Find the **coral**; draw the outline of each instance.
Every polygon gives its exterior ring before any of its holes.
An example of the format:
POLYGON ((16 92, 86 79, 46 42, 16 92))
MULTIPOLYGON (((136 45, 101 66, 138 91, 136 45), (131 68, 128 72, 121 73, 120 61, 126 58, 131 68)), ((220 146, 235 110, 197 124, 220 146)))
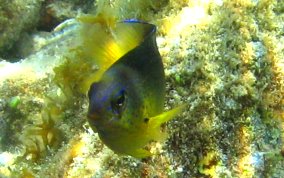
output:
MULTIPOLYGON (((240 0, 209 1, 205 0, 191 1, 168 1, 152 2, 114 0, 105 2, 110 3, 118 20, 126 18, 139 18, 157 24, 158 30, 157 42, 165 66, 167 97, 166 109, 181 103, 187 104, 187 108, 180 117, 166 125, 170 137, 165 144, 153 145, 152 149, 157 149, 157 154, 148 159, 138 160, 128 157, 117 155, 103 145, 97 134, 92 132, 86 121, 87 100, 85 94, 86 88, 82 86, 87 75, 96 71, 96 67, 84 57, 73 41, 70 31, 60 30, 60 34, 72 42, 63 41, 59 34, 33 57, 37 63, 48 64, 42 66, 55 66, 54 71, 48 71, 45 80, 32 80, 28 77, 5 80, 1 78, 0 98, 0 111, 1 133, 8 135, 13 140, 1 139, 1 151, 10 151, 15 157, 18 152, 25 157, 8 168, 0 166, 0 176, 2 169, 5 175, 44 177, 95 177, 112 176, 123 177, 216 177, 283 177, 284 107, 284 80, 283 61, 284 53, 283 22, 284 2, 275 0, 244 1, 240 0), (15 107, 8 107, 10 100, 18 96, 21 100, 15 107), (22 145, 19 139, 20 133, 24 133, 26 146, 22 145), (50 53, 52 57, 46 57, 45 53, 50 53)), ((95 1, 97 6, 103 1, 95 1)), ((76 30, 76 26, 72 26, 72 30, 76 30)))
POLYGON ((47 155, 48 150, 54 148, 54 149, 59 147, 61 142, 62 142, 62 136, 63 136, 61 132, 56 126, 56 122, 54 118, 52 116, 50 110, 46 111, 44 110, 41 114, 41 119, 39 119, 35 120, 41 123, 34 123, 23 130, 23 134, 21 137, 21 139, 24 145, 25 149, 25 151, 23 157, 35 161, 37 161, 47 155))
POLYGON ((88 89, 84 88, 85 85, 84 82, 87 77, 96 71, 96 67, 95 69, 92 64, 88 61, 81 56, 80 53, 74 53, 74 55, 71 59, 67 57, 64 63, 63 63, 59 66, 55 68, 54 69, 55 75, 54 80, 57 85, 61 88, 66 98, 72 102, 72 98, 77 96, 77 97, 83 94, 85 94, 88 89), (79 59, 77 60, 72 60, 74 59, 79 59))
MULTIPOLYGON (((257 151, 265 151, 272 147, 281 147, 281 143, 273 138, 280 138, 280 134, 276 134, 274 130, 281 130, 279 123, 279 112, 283 111, 281 104, 284 95, 280 86, 283 86, 283 74, 278 67, 282 60, 283 42, 278 43, 274 40, 267 45, 264 37, 268 35, 273 39, 281 30, 281 23, 277 23, 282 18, 274 14, 273 9, 276 5, 276 1, 262 1, 258 3, 249 1, 224 1, 221 6, 211 6, 211 18, 207 27, 203 28, 201 33, 197 31, 195 27, 181 29, 181 37, 176 37, 166 56, 175 56, 182 53, 183 49, 188 49, 184 57, 172 66, 166 71, 175 87, 181 86, 180 98, 185 98, 190 107, 182 121, 169 126, 175 131, 171 139, 171 150, 181 150, 173 154, 173 160, 179 160, 178 165, 184 165, 185 175, 209 174, 205 171, 197 173, 195 168, 198 158, 203 157, 211 150, 217 150, 220 157, 216 160, 222 165, 226 165, 230 162, 227 173, 234 176, 244 176, 261 175, 270 169, 259 168, 248 160, 253 159, 253 154, 257 151), (189 149, 192 154, 184 159, 184 152, 189 149), (181 73, 178 78, 183 77, 181 82, 176 81, 176 73, 181 73), (268 141, 263 138, 263 133, 272 140, 268 141), (174 46, 176 40, 181 43, 180 47, 174 46), (271 101, 263 100, 268 94, 271 101), (263 9, 256 14, 255 9, 263 9), (272 113, 267 117, 266 112, 272 113), (189 131, 187 127, 194 128, 189 131), (264 17, 262 11, 266 11, 264 17), (279 48, 274 47, 277 43, 279 48), (257 24, 258 20, 263 22, 257 24), (270 5, 263 5, 266 2, 270 5), (206 135, 211 137, 206 139, 206 135)), ((168 41, 166 46, 171 45, 170 29, 163 29, 168 41)), ((213 170, 214 176, 220 177, 223 173, 213 170)), ((276 165, 282 165, 279 161, 276 165)), ((164 59, 171 61, 168 57, 164 59)))
POLYGON ((215 154, 217 153, 212 152, 208 152, 206 156, 200 160, 199 167, 199 172, 203 174, 215 178, 213 177, 218 177, 216 173, 218 171, 218 167, 220 167, 220 161, 217 160, 220 160, 220 157, 215 154))

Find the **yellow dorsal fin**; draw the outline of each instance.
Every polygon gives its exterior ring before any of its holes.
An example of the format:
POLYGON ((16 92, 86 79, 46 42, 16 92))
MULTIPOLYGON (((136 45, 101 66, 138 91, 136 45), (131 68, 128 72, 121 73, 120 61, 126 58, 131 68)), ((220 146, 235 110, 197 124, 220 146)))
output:
POLYGON ((98 81, 106 70, 114 63, 124 55, 131 50, 140 44, 143 40, 145 36, 148 31, 149 30, 139 23, 129 23, 117 22, 109 17, 100 14, 97 16, 92 16, 88 15, 77 18, 82 23, 82 27, 80 31, 81 48, 82 52, 82 57, 88 60, 91 60, 91 63, 98 68, 97 73, 87 76, 84 84, 86 87, 83 88, 89 87, 91 83, 98 81))

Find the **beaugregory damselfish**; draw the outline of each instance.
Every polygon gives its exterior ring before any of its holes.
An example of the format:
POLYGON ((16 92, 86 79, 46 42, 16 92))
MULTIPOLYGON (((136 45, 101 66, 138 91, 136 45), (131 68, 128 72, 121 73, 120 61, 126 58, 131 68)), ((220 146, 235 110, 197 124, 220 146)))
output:
MULTIPOLYGON (((151 153, 144 147, 152 141, 161 141, 167 135, 161 131, 161 125, 168 121, 181 112, 183 106, 164 112, 165 88, 165 78, 163 64, 156 43, 156 26, 152 24, 135 20, 128 20, 116 23, 111 25, 103 23, 97 19, 87 18, 81 18, 81 22, 85 24, 85 28, 82 32, 99 36, 99 45, 93 44, 86 47, 88 52, 102 69, 101 71, 97 72, 96 76, 89 79, 90 87, 88 93, 89 102, 88 117, 88 121, 93 130, 97 132, 100 138, 110 149, 119 154, 130 155, 137 158, 151 157, 151 153), (103 30, 97 31, 98 28, 103 30)), ((91 37, 85 39, 87 44, 93 43, 91 37)))

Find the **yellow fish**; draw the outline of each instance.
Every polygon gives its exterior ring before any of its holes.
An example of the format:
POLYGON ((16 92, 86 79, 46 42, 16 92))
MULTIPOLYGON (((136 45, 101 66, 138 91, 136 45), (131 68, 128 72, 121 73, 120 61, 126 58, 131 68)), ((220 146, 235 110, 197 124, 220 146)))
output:
MULTIPOLYGON (((97 76, 89 79, 93 81, 90 87, 88 93, 89 100, 88 121, 91 127, 98 132, 100 138, 110 149, 119 154, 130 155, 137 158, 143 158, 152 155, 145 147, 150 141, 159 141, 165 137, 165 133, 161 131, 161 124, 165 123, 181 112, 183 107, 178 107, 170 111, 164 112, 165 87, 165 79, 163 65, 156 43, 156 26, 151 24, 134 20, 128 20, 116 24, 110 29, 104 31, 103 34, 98 34, 101 44, 97 46, 94 44, 90 46, 87 53, 94 57, 97 62, 103 69, 95 75, 97 76), (104 62, 109 59, 112 62, 104 62)), ((89 20, 90 26, 97 25, 95 20, 89 20)), ((88 38, 86 44, 90 44, 92 39, 88 38)), ((102 24, 99 28, 104 28, 102 24)))

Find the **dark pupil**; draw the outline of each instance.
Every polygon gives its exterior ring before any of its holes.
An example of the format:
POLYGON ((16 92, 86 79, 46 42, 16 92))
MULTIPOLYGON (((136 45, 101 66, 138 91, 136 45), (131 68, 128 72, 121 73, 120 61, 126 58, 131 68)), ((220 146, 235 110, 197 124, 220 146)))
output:
POLYGON ((123 103, 124 103, 125 97, 124 93, 120 95, 116 102, 117 106, 122 107, 123 103))
POLYGON ((125 97, 125 91, 123 90, 121 91, 120 91, 119 95, 116 99, 111 102, 113 112, 116 114, 121 114, 122 110, 124 109, 125 97))

